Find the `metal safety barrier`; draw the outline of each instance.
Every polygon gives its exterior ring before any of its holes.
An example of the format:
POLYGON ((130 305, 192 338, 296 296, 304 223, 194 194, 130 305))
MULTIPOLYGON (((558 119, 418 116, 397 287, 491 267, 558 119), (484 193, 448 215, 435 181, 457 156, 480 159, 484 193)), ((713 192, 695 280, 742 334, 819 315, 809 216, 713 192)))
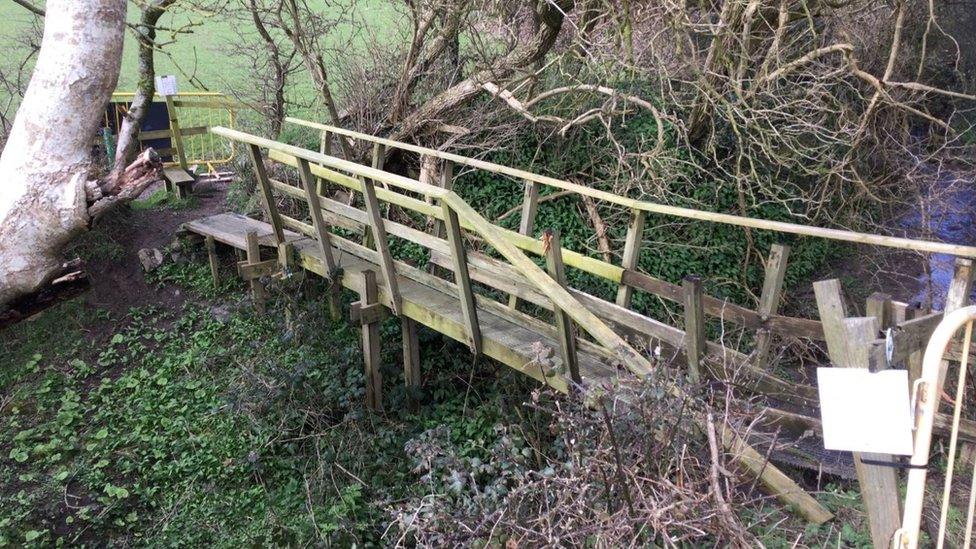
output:
MULTIPOLYGON (((895 534, 892 547, 914 549, 919 545, 922 516, 925 505, 926 483, 930 467, 931 443, 934 424, 942 396, 942 387, 946 380, 948 365, 945 356, 960 329, 964 328, 960 365, 956 380, 950 438, 937 532, 934 546, 940 549, 946 545, 949 531, 951 500, 959 440, 959 431, 966 394, 965 388, 974 320, 976 320, 976 306, 967 306, 947 314, 932 334, 923 358, 922 375, 914 384, 912 393, 915 416, 915 433, 914 450, 910 463, 902 526, 895 534)), ((964 537, 960 540, 950 538, 949 546, 968 548, 972 545, 974 518, 976 507, 976 459, 972 464, 964 537)))

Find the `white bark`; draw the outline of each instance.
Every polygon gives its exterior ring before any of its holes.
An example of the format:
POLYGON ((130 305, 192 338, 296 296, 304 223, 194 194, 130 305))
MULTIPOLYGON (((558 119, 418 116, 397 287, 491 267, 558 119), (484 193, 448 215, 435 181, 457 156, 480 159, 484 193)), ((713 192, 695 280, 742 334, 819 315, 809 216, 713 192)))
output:
POLYGON ((120 67, 127 0, 49 0, 46 5, 44 37, 34 72, 0 160, 0 308, 14 298, 37 290, 56 274, 61 264, 59 255, 64 244, 88 225, 88 216, 85 186, 91 161, 92 143, 108 100, 117 83, 120 67))

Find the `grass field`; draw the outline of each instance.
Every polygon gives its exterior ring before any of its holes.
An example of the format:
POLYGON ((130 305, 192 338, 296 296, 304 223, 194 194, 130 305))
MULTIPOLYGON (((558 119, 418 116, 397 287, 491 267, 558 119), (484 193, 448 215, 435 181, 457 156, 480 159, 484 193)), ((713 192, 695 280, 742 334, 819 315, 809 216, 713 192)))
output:
MULTIPOLYGON (((231 47, 241 39, 238 31, 254 34, 250 21, 238 21, 225 14, 214 14, 186 8, 187 2, 177 2, 176 6, 163 16, 159 24, 158 42, 164 45, 163 52, 156 55, 156 70, 158 75, 177 74, 181 91, 204 91, 191 85, 188 76, 195 77, 207 90, 232 94, 234 90, 248 90, 254 85, 248 81, 248 67, 241 65, 244 60, 232 54, 231 47), (174 35, 171 29, 188 29, 188 33, 174 35)), ((384 0, 308 0, 308 5, 329 17, 342 20, 322 45, 330 52, 360 51, 373 35, 387 40, 395 39, 396 27, 390 23, 397 19, 392 2, 384 0)), ((25 47, 20 42, 23 37, 30 35, 34 15, 9 0, 2 0, 0 4, 0 47, 4 53, 0 60, 0 70, 13 71, 22 60, 25 47)), ((288 95, 297 104, 293 114, 314 115, 317 110, 307 105, 316 103, 314 91, 305 73, 292 75, 288 95)), ((137 79, 137 45, 132 33, 127 31, 118 91, 132 91, 137 79)), ((139 20, 139 5, 130 1, 128 18, 131 23, 139 20)), ((0 100, 7 101, 1 90, 0 100)))

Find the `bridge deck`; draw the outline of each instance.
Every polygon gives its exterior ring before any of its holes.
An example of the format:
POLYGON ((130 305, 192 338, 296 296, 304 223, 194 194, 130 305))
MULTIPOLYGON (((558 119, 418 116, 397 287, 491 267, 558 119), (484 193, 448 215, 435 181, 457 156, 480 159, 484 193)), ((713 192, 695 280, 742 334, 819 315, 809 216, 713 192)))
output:
MULTIPOLYGON (((565 391, 566 383, 564 373, 558 368, 542 367, 539 353, 557 355, 558 343, 552 330, 540 322, 525 322, 531 318, 500 305, 493 307, 484 299, 478 299, 477 312, 485 355, 538 380, 565 391)), ((405 316, 461 342, 465 341, 465 326, 459 297, 450 285, 433 287, 429 278, 426 284, 408 276, 398 274, 397 281, 405 316)), ((239 214, 224 213, 188 222, 182 227, 185 231, 212 238, 216 241, 241 250, 246 250, 246 236, 249 231, 256 232, 262 246, 275 247, 272 225, 239 214)), ((342 273, 340 281, 344 287, 361 294, 364 289, 361 273, 367 270, 380 272, 380 265, 344 249, 332 248, 342 273)), ((584 345, 578 351, 580 371, 585 383, 605 381, 616 376, 616 371, 597 350, 584 345)), ((325 276, 324 261, 315 240, 286 231, 285 238, 293 243, 302 265, 309 270, 325 276)), ((381 277, 377 281, 380 302, 389 309, 391 303, 389 292, 381 277)), ((398 271, 413 274, 407 265, 399 264, 398 271)), ((365 249, 361 255, 371 255, 365 249)))

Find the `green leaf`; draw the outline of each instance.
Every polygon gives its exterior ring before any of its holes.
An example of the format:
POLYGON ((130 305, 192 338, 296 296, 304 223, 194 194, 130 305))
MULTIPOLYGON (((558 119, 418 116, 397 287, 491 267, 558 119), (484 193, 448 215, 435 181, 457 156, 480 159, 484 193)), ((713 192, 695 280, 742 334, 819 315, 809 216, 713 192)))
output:
POLYGON ((96 432, 96 433, 93 438, 100 440, 104 439, 108 436, 108 432, 107 428, 103 428, 96 432))

